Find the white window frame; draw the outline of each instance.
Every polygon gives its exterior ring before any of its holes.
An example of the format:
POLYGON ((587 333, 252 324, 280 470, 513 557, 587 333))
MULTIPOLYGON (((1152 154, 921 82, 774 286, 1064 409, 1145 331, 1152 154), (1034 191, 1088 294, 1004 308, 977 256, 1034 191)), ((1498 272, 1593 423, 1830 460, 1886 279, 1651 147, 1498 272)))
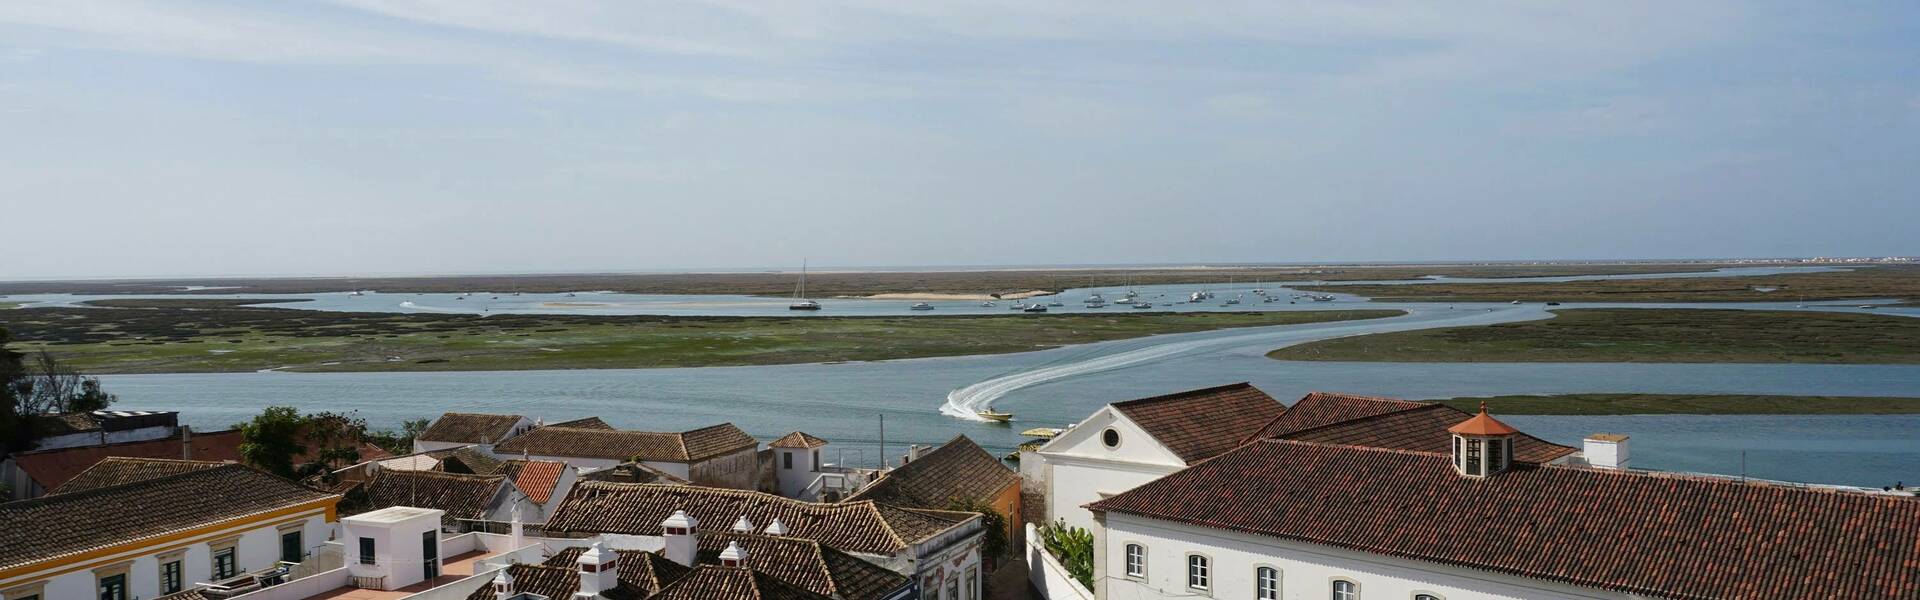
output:
POLYGON ((1146 545, 1130 541, 1123 546, 1123 572, 1127 577, 1136 578, 1143 578, 1147 576, 1148 563, 1146 545), (1138 571, 1135 570, 1135 557, 1138 558, 1138 571), (1138 549, 1137 556, 1133 552, 1138 549))
POLYGON ((1360 600, 1361 596, 1361 587, 1359 583, 1351 578, 1341 577, 1336 577, 1329 580, 1329 597, 1333 600, 1360 600), (1341 583, 1348 584, 1351 588, 1350 595, 1343 596, 1339 589, 1341 583))
POLYGON ((1260 564, 1255 566, 1254 580, 1255 600, 1280 600, 1284 590, 1284 574, 1278 567, 1267 564, 1260 564), (1262 589, 1265 583, 1262 579, 1262 571, 1271 571, 1273 575, 1271 589, 1262 589))
POLYGON ((1211 591, 1212 571, 1211 566, 1212 560, 1210 556, 1200 553, 1187 553, 1186 558, 1186 588, 1205 591, 1211 591), (1196 558, 1199 562, 1196 565, 1196 558))

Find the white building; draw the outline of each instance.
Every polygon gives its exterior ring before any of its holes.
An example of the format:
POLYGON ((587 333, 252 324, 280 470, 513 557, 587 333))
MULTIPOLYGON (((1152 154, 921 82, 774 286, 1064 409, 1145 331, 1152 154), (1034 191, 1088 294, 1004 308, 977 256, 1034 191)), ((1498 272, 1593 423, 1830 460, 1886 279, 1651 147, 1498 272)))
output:
POLYGON ((1022 455, 1022 473, 1036 480, 1046 497, 1046 511, 1041 520, 1048 523, 1060 518, 1070 526, 1092 528, 1092 515, 1082 506, 1163 477, 1238 446, 1286 411, 1284 405, 1246 382, 1110 404, 1058 435, 1036 451, 1022 455))
POLYGON ((253 468, 235 464, 203 463, 197 468, 181 469, 170 463, 151 478, 128 472, 120 483, 0 505, 0 600, 40 600, 153 598, 211 582, 245 590, 280 565, 303 562, 332 535, 339 496, 317 492, 253 468))
POLYGON ((1095 590, 1104 599, 1212 598, 1372 600, 1542 600, 1660 598, 1919 598, 1920 502, 1894 495, 1628 470, 1624 436, 1594 436, 1584 457, 1552 451, 1483 412, 1439 430, 1424 426, 1445 411, 1413 407, 1362 419, 1368 427, 1334 427, 1347 442, 1265 438, 1091 506, 1101 525, 1095 529, 1095 590), (1380 441, 1385 447, 1350 443, 1362 438, 1380 441))
POLYGON ((414 451, 421 452, 448 449, 471 445, 476 445, 489 451, 495 446, 515 436, 531 430, 538 426, 536 422, 524 416, 449 412, 437 419, 424 431, 414 438, 414 451))
POLYGON ((822 475, 821 449, 829 443, 825 440, 799 431, 795 431, 768 444, 775 462, 774 468, 779 494, 786 497, 812 501, 820 498, 803 495, 822 475))
POLYGON ((441 523, 444 511, 426 508, 395 506, 348 517, 341 518, 341 539, 344 545, 345 562, 350 580, 355 588, 392 591, 439 578, 442 573, 444 555, 441 546, 441 523))

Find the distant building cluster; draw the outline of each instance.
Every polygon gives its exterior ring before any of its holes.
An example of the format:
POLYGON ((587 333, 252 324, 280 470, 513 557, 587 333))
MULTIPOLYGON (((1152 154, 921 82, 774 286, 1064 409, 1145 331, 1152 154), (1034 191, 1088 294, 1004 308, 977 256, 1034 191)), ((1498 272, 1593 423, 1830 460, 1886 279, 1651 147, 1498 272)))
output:
POLYGON ((1920 598, 1920 501, 1907 491, 1804 485, 1636 469, 1626 434, 1593 434, 1572 447, 1530 436, 1485 410, 1467 412, 1439 403, 1314 392, 1288 405, 1242 382, 1109 404, 1069 428, 1029 430, 1046 441, 1019 454, 1017 471, 963 435, 870 468, 831 464, 821 458, 829 440, 796 430, 764 444, 730 423, 679 432, 623 431, 596 417, 555 423, 520 415, 448 413, 433 421, 404 456, 370 450, 361 462, 294 481, 242 464, 230 432, 195 433, 164 412, 67 415, 41 448, 7 457, 1 472, 20 498, 0 505, 0 600, 412 599, 417 600, 905 600, 1221 598, 1338 600, 1920 598))

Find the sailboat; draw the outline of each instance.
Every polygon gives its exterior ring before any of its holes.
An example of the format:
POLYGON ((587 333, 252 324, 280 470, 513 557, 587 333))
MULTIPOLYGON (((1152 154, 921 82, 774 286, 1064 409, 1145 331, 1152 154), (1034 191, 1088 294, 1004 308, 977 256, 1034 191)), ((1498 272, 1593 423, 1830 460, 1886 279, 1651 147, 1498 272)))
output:
POLYGON ((794 302, 789 305, 790 310, 799 310, 814 311, 822 308, 819 303, 807 298, 805 291, 806 271, 806 262, 803 258, 803 267, 794 297, 794 302))

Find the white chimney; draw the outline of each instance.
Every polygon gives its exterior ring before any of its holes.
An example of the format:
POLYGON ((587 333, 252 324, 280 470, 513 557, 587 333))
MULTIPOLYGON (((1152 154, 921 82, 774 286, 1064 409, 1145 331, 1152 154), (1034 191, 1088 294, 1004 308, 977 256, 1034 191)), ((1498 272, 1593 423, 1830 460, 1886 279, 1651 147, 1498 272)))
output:
POLYGON ((743 515, 731 526, 732 531, 740 533, 750 534, 754 532, 755 527, 753 523, 743 515))
POLYGON ((580 585, 573 597, 577 600, 591 600, 599 598, 603 593, 611 590, 618 585, 616 555, 605 548, 603 540, 598 539, 575 561, 580 579, 580 585))
POLYGON ((510 525, 510 550, 517 550, 524 546, 524 540, 523 523, 521 519, 520 503, 514 502, 511 510, 510 525))
POLYGON ((781 521, 776 517, 764 531, 765 534, 773 536, 782 536, 787 533, 787 529, 781 521))
POLYGON ((515 594, 513 587, 513 580, 510 572, 511 566, 499 569, 497 576, 493 579, 493 584, 496 600, 510 600, 515 594))
POLYGON ((698 544, 697 539, 697 520, 686 514, 684 510, 677 510, 661 523, 665 557, 684 566, 691 567, 695 565, 698 544))
POLYGON ((1598 433, 1586 437, 1583 441, 1583 454, 1589 465, 1595 468, 1606 469, 1625 469, 1629 467, 1630 456, 1627 435, 1598 433))
POLYGON ((729 541, 728 545, 719 555, 721 566, 734 567, 742 567, 747 554, 735 541, 729 541))

